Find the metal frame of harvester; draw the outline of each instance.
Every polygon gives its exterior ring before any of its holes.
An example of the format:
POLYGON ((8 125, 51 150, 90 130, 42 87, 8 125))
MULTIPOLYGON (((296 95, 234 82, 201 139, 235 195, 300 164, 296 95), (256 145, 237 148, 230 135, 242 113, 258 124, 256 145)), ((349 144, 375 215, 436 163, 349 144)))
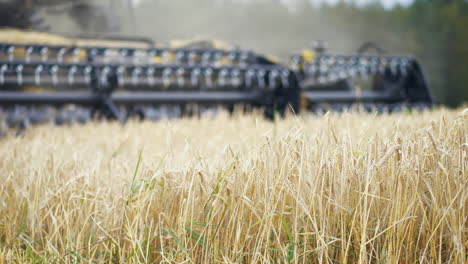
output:
POLYGON ((161 119, 161 106, 175 106, 181 114, 192 113, 194 108, 206 106, 210 107, 222 105, 232 110, 233 106, 239 104, 254 108, 262 108, 267 118, 274 118, 274 112, 283 113, 289 108, 296 113, 301 110, 301 99, 307 102, 306 110, 314 110, 325 105, 350 105, 356 103, 391 106, 404 104, 409 105, 431 106, 433 100, 419 64, 411 56, 349 55, 335 55, 320 53, 312 60, 307 60, 301 55, 293 56, 288 66, 277 64, 251 51, 237 50, 180 48, 79 47, 66 45, 56 45, 0 43, 0 114, 5 116, 9 126, 19 123, 39 123, 52 120, 61 124, 60 117, 66 122, 70 120, 86 121, 95 117, 122 120, 135 117, 146 119, 161 119), (360 90, 354 80, 372 79, 370 90, 360 90), (50 107, 63 110, 53 112, 50 107), (70 110, 70 104, 75 111, 70 110))
POLYGON ((303 56, 298 55, 291 58, 292 68, 300 75, 302 96, 307 100, 309 109, 313 110, 328 104, 332 106, 344 107, 359 103, 366 106, 381 108, 395 109, 404 105, 410 107, 430 107, 434 101, 420 65, 413 56, 395 55, 388 56, 382 55, 367 55, 359 54, 351 55, 319 54, 312 62, 305 62, 303 56), (366 90, 360 86, 367 82, 366 90))

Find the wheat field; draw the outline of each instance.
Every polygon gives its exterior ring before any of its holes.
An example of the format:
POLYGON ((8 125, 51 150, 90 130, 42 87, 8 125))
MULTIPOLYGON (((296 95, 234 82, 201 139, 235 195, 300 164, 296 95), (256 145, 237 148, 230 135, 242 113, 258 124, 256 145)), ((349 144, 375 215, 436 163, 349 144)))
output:
POLYGON ((468 111, 439 109, 418 114, 405 113, 382 115, 355 112, 338 114, 292 116, 275 122, 264 121, 259 114, 209 117, 154 122, 131 122, 125 125, 109 122, 63 127, 41 126, 30 129, 22 136, 9 135, 0 139, 0 263, 468 263, 468 111))

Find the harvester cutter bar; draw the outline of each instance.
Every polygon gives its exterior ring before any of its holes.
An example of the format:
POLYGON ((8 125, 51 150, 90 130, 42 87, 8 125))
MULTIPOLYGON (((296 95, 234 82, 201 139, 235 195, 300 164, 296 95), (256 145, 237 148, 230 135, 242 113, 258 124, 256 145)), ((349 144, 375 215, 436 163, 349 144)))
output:
MULTIPOLYGON (((189 91, 175 92, 153 91, 155 92, 114 92, 109 97, 113 103, 121 105, 148 104, 164 104, 187 103, 187 102, 201 104, 219 104, 228 103, 232 104, 241 103, 250 103, 254 102, 261 96, 260 92, 253 91, 249 92, 237 92, 233 91, 219 92, 213 92, 201 91, 193 92, 189 91)), ((63 105, 67 104, 94 105, 100 103, 101 99, 100 95, 92 92, 68 92, 34 93, 7 91, 0 91, 0 104, 9 105, 25 104, 32 105, 63 105)))
POLYGON ((362 92, 348 91, 350 92, 340 91, 307 91, 303 92, 303 96, 307 99, 311 101, 319 103, 328 102, 334 102, 338 103, 340 102, 344 103, 349 102, 372 102, 376 101, 383 102, 397 102, 401 99, 393 94, 382 92, 376 92, 370 91, 362 92))

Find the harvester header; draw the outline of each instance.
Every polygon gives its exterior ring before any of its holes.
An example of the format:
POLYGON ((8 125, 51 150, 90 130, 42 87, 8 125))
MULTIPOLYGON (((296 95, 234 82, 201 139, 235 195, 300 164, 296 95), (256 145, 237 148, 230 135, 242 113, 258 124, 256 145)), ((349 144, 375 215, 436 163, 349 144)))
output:
POLYGON ((319 53, 309 52, 292 56, 289 63, 279 64, 252 51, 209 48, 181 48, 102 46, 90 46, 13 43, 0 43, 0 114, 8 126, 26 126, 31 123, 53 122, 58 123, 85 122, 94 118, 103 118, 123 120, 134 117, 145 119, 157 119, 195 114, 213 110, 220 106, 232 111, 235 105, 244 105, 244 109, 261 108, 267 118, 274 118, 275 113, 283 114, 289 109, 297 113, 303 110, 315 111, 326 108, 341 110, 355 104, 363 104, 370 108, 390 111, 403 105, 423 107, 430 106, 433 102, 420 66, 413 56, 390 56, 361 54, 349 55, 326 54, 322 49, 319 53))

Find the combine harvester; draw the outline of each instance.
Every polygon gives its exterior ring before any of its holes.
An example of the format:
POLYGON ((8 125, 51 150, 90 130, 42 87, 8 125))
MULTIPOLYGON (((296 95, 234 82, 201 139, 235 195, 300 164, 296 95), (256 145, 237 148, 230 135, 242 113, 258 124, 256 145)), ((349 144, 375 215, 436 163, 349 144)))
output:
POLYGON ((165 48, 86 45, 88 46, 12 43, 0 43, 0 118, 7 127, 26 127, 30 124, 51 122, 58 124, 79 122, 83 123, 95 118, 115 119, 123 121, 133 118, 157 120, 163 118, 195 114, 221 106, 232 111, 235 105, 243 105, 246 109, 261 108, 266 118, 273 119, 276 113, 283 114, 289 109, 297 113, 303 110, 315 111, 328 107, 341 109, 360 102, 367 107, 391 109, 401 105, 416 106, 431 106, 432 98, 420 68, 414 58, 406 56, 332 55, 321 52, 308 52, 291 58, 290 66, 281 65, 251 51, 188 47, 182 48, 165 48), (359 79, 372 79, 370 90, 362 90, 359 79))

